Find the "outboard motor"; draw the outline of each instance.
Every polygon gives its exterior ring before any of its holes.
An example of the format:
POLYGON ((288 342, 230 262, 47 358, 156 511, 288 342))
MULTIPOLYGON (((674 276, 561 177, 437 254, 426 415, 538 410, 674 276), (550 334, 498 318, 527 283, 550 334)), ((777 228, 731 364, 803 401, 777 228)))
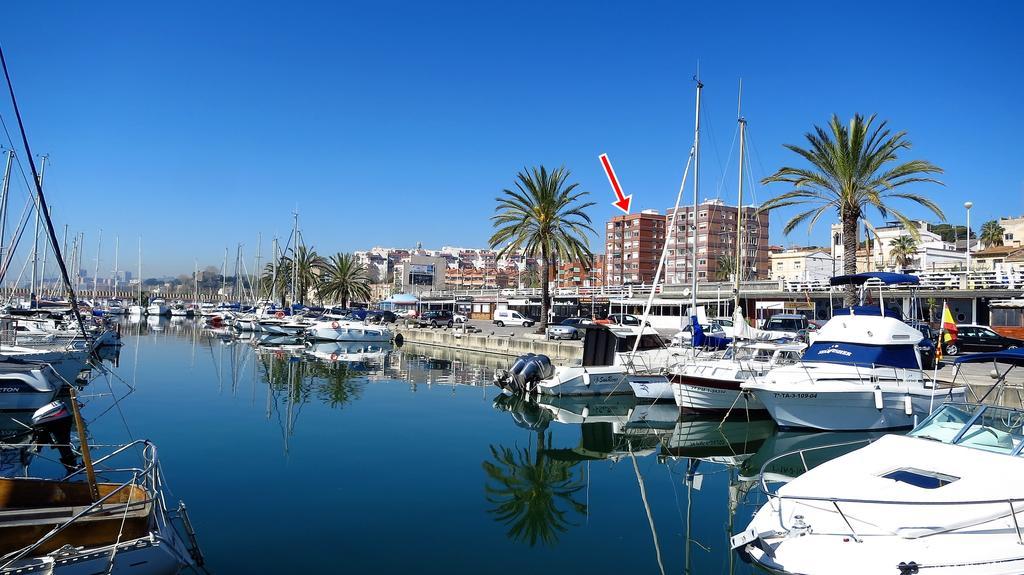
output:
POLYGON ((507 389, 511 391, 515 391, 513 388, 517 375, 522 371, 530 360, 536 354, 531 353, 517 357, 508 370, 499 370, 495 373, 494 380, 495 385, 503 389, 507 389))
POLYGON ((529 353, 518 357, 508 371, 499 371, 495 376, 495 384, 514 393, 531 393, 538 382, 551 377, 554 373, 554 368, 548 356, 529 353))
POLYGON ((69 474, 79 469, 77 457, 71 447, 71 429, 73 420, 71 411, 63 401, 54 401, 36 410, 31 419, 33 430, 33 443, 40 444, 48 444, 58 451, 61 463, 69 474))

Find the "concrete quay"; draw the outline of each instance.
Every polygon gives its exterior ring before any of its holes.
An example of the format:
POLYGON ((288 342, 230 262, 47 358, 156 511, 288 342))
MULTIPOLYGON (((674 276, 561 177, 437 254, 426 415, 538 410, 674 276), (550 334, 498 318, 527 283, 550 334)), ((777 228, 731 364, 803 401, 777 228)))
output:
POLYGON ((461 329, 397 327, 395 333, 401 335, 404 343, 433 346, 501 356, 514 357, 529 353, 541 354, 549 357, 554 364, 566 364, 581 357, 582 345, 580 341, 548 340, 537 334, 523 334, 517 335, 503 330, 503 333, 482 332, 476 333, 469 332, 463 333, 461 329))

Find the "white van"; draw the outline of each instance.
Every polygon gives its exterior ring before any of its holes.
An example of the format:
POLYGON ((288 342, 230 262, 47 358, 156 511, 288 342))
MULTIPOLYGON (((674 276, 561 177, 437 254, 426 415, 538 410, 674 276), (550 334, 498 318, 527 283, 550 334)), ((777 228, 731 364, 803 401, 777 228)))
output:
POLYGON ((506 325, 519 325, 525 327, 530 327, 535 323, 531 318, 524 316, 517 311, 505 309, 506 310, 497 310, 494 312, 492 320, 499 327, 503 327, 506 325))

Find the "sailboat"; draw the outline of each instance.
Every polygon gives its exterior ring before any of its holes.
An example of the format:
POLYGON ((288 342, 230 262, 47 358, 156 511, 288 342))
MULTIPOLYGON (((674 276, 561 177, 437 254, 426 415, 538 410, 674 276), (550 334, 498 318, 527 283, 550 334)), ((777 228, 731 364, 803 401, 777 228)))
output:
POLYGON ((136 303, 128 308, 129 315, 136 317, 141 317, 145 315, 146 309, 142 304, 143 299, 142 284, 142 257, 141 236, 139 239, 138 262, 138 299, 136 303))

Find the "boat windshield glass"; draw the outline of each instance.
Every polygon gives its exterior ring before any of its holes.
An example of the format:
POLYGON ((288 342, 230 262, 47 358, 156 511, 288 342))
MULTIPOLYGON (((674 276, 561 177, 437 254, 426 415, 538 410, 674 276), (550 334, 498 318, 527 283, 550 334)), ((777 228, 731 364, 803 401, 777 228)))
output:
POLYGON ((946 404, 909 434, 909 435, 993 452, 1009 454, 1015 453, 1024 439, 1024 412, 1016 409, 995 406, 961 405, 946 404))
MULTIPOLYGON (((656 334, 643 334, 640 340, 640 344, 636 351, 642 351, 665 348, 664 344, 660 336, 656 334)), ((618 345, 617 343, 618 352, 631 352, 636 342, 636 336, 617 337, 618 345)))

